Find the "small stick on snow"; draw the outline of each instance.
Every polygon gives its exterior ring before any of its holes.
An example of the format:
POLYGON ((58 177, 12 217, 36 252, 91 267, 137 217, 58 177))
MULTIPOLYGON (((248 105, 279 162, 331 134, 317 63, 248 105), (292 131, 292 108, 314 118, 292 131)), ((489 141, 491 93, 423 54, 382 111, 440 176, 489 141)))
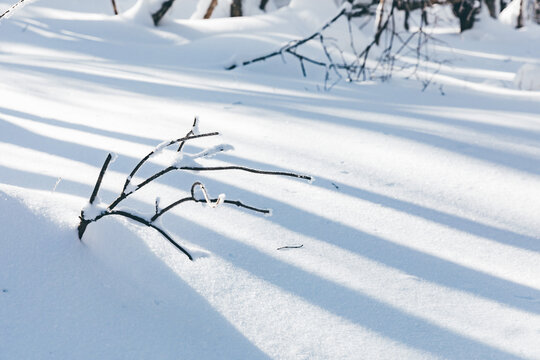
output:
POLYGON ((293 249, 302 248, 303 246, 303 244, 299 245, 293 245, 285 246, 277 248, 277 250, 288 249, 293 249))

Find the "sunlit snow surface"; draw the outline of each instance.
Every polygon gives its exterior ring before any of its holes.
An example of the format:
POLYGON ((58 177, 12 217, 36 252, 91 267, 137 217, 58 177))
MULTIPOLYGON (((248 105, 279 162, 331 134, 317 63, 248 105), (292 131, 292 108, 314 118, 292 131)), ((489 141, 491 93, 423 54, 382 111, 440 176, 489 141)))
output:
MULTIPOLYGON (((114 18, 109 1, 38 0, 0 24, 0 359, 434 359, 540 359, 540 91, 527 91, 514 84, 515 74, 525 65, 533 69, 540 65, 540 26, 518 30, 485 18, 472 32, 457 34, 453 23, 440 21, 433 59, 408 81, 398 74, 389 82, 341 83, 324 92, 324 73, 310 68, 305 79, 295 59, 278 59, 226 72, 224 66, 275 50, 286 42, 310 34, 337 11, 332 2, 293 1, 291 6, 262 16, 204 21, 165 19, 162 27, 154 28, 134 1, 117 1, 122 15, 114 18), (315 182, 238 172, 172 173, 133 195, 122 207, 146 216, 153 213, 157 196, 161 207, 187 195, 194 181, 203 181, 209 193, 274 211, 270 218, 225 204, 216 208, 188 202, 163 216, 162 226, 197 258, 192 263, 155 231, 111 216, 89 226, 81 244, 76 231, 80 211, 86 205, 106 155, 113 151, 119 158, 108 169, 100 191, 101 207, 115 200, 135 163, 164 140, 183 137, 197 114, 201 133, 219 131, 223 136, 196 140, 184 146, 190 155, 226 142, 235 149, 197 162, 206 166, 240 165, 267 170, 294 171, 316 177, 315 182), (425 92, 421 81, 437 72, 425 92)), ((153 158, 132 181, 137 183, 179 158, 172 148, 153 158)), ((184 19, 198 11, 194 1, 184 1, 184 19)))

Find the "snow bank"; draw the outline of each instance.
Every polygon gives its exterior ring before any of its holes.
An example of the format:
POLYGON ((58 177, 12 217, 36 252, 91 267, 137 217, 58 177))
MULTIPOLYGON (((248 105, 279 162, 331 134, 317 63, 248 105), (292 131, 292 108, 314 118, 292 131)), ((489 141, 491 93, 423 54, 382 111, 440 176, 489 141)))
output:
POLYGON ((540 65, 529 64, 525 64, 518 70, 516 74, 514 80, 514 84, 517 89, 525 90, 540 91, 540 65))
MULTIPOLYGON (((269 15, 230 19, 170 21, 156 30, 142 1, 132 12, 149 26, 135 26, 119 17, 28 7, 2 27, 0 81, 0 183, 17 184, 19 191, 0 186, 0 359, 116 359, 120 358, 197 359, 381 359, 488 359, 540 358, 538 342, 540 288, 539 151, 538 93, 506 88, 521 65, 540 63, 532 26, 518 32, 493 20, 461 35, 441 34, 454 48, 438 43, 433 52, 445 52, 454 61, 440 70, 449 80, 420 92, 418 82, 339 84, 330 92, 319 91, 323 82, 308 69, 308 78, 302 78, 296 61, 281 64, 281 59, 227 72, 219 65, 235 53, 240 60, 263 54, 293 39, 308 35, 335 14, 334 1, 300 1, 269 15), (186 194, 194 180, 204 182, 211 194, 227 193, 229 199, 276 210, 271 219, 226 204, 215 209, 189 202, 163 216, 164 228, 188 250, 204 249, 209 255, 190 262, 156 231, 111 216, 89 225, 82 244, 77 238, 77 217, 92 191, 106 152, 114 151, 122 155, 106 173, 99 195, 108 202, 116 197, 133 165, 162 139, 184 135, 196 112, 206 119, 205 126, 223 132, 239 151, 207 160, 216 166, 235 165, 306 172, 318 177, 314 185, 288 178, 256 176, 245 172, 169 173, 131 197, 125 205, 147 214, 154 210, 156 195, 164 206, 186 194), (492 81, 480 91, 451 84, 458 78, 477 85, 492 81), (481 38, 482 27, 497 31, 481 38), (288 251, 276 250, 288 245, 304 245, 288 251), (298 72, 288 78, 290 68, 298 72)), ((151 175, 168 163, 156 156, 141 169, 140 176, 151 175)), ((196 154, 219 140, 186 143, 186 153, 196 154)), ((42 0, 41 5, 50 2, 75 4, 66 0, 42 0)), ((337 22, 335 37, 347 29, 337 22)))
MULTIPOLYGON (((0 358, 5 359, 76 359, 120 358, 201 359, 264 359, 264 354, 248 341, 207 302, 154 254, 129 223, 110 218, 90 226, 82 244, 77 238, 75 228, 76 212, 83 199, 54 193, 0 185, 0 270, 0 358)), ((175 263, 186 261, 178 254, 172 251, 175 263)), ((157 235, 155 240, 160 244, 162 240, 157 235)))
POLYGON ((129 21, 131 21, 141 25, 150 26, 154 26, 151 15, 158 8, 155 4, 150 1, 146 0, 138 0, 131 8, 121 15, 124 18, 129 21))

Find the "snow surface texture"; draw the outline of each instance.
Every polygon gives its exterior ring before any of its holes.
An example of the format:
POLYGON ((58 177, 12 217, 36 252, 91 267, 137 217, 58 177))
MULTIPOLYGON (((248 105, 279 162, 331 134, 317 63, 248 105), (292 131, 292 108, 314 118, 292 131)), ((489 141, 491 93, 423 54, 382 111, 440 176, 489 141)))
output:
MULTIPOLYGON (((331 92, 320 91, 324 75, 309 67, 306 79, 294 59, 277 59, 228 72, 222 68, 233 59, 248 59, 315 31, 336 9, 332 0, 315 7, 305 0, 261 16, 230 19, 188 20, 196 10, 196 2, 186 0, 186 11, 155 28, 133 7, 135 1, 117 1, 122 15, 114 18, 109 1, 39 0, 12 15, 0 28, 0 359, 437 359, 540 359, 540 92, 514 86, 515 74, 526 65, 540 65, 539 30, 531 25, 518 31, 485 17, 472 31, 458 35, 455 22, 443 18, 434 30, 444 42, 433 48, 435 55, 447 60, 424 92, 421 83, 396 77, 388 83, 337 84, 331 92), (198 256, 192 263, 153 230, 111 216, 89 225, 81 244, 76 233, 79 211, 87 203, 103 161, 110 151, 119 155, 105 176, 99 196, 106 204, 119 194, 126 176, 139 159, 165 139, 184 136, 197 114, 201 116, 201 132, 219 130, 224 136, 186 143, 186 152, 193 154, 226 141, 236 150, 198 161, 208 166, 234 165, 307 173, 318 179, 312 184, 292 179, 233 172, 168 174, 127 200, 125 206, 151 215, 157 196, 162 207, 187 194, 193 182, 202 181, 210 194, 221 194, 258 207, 275 209, 271 218, 225 205, 214 208, 189 202, 164 215, 162 225, 174 238, 198 256)), ((174 161, 174 151, 164 151, 139 170, 142 178, 174 161)), ((0 10, 12 5, 3 1, 0 10)))

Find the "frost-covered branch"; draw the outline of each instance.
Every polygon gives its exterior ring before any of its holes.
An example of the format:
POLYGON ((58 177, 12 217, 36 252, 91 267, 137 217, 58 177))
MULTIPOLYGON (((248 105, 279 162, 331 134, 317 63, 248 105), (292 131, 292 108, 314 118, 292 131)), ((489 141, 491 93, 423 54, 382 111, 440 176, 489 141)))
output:
POLYGON ((198 130, 198 121, 196 117, 192 127, 185 137, 161 143, 138 162, 126 178, 124 185, 119 195, 107 206, 95 204, 96 199, 104 176, 112 159, 112 154, 108 155, 102 167, 87 206, 81 210, 78 232, 79 239, 82 239, 88 225, 107 216, 121 216, 132 220, 156 230, 167 240, 192 260, 194 259, 187 250, 179 244, 164 230, 155 222, 163 215, 179 205, 189 202, 205 203, 214 208, 222 204, 234 205, 249 210, 265 214, 271 214, 270 209, 263 209, 247 205, 238 200, 231 200, 225 199, 225 194, 220 194, 216 199, 210 196, 204 184, 198 181, 192 184, 190 191, 190 196, 183 197, 162 208, 160 206, 161 200, 156 197, 154 213, 149 219, 128 211, 116 209, 118 205, 131 195, 153 181, 172 171, 192 171, 196 172, 237 170, 262 175, 272 175, 292 177, 311 181, 312 177, 289 172, 261 170, 240 166, 205 167, 198 164, 196 160, 212 156, 220 152, 232 149, 230 145, 218 145, 193 154, 182 152, 185 142, 195 139, 218 135, 217 132, 206 133, 200 134, 198 130), (157 172, 135 185, 131 181, 138 171, 148 160, 168 147, 175 144, 179 144, 175 161, 169 166, 157 172), (198 188, 202 194, 202 198, 197 198, 195 193, 198 188))

